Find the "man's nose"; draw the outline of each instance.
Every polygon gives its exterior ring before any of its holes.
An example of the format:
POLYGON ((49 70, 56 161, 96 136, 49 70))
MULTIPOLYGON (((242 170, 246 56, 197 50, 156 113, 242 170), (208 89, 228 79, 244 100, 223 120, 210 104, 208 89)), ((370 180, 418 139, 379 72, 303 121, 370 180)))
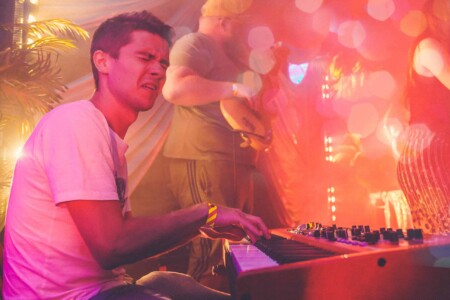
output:
POLYGON ((150 66, 149 71, 152 76, 157 77, 165 77, 166 69, 161 63, 157 62, 156 62, 150 66))

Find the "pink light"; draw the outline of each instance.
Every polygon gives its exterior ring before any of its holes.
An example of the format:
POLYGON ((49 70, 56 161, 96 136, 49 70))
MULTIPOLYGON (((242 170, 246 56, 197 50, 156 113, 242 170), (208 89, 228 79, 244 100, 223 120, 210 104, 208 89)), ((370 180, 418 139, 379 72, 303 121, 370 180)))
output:
POLYGON ((364 138, 375 132, 379 121, 379 115, 376 109, 373 104, 367 103, 363 103, 361 104, 357 104, 352 107, 348 118, 347 125, 348 131, 352 133, 357 134, 364 138))
POLYGON ((246 85, 251 86, 252 88, 256 93, 256 94, 261 90, 262 86, 262 80, 259 74, 255 72, 251 71, 247 71, 243 73, 242 73, 240 77, 239 81, 246 85))
POLYGON ((337 33, 339 42, 344 46, 350 48, 356 48, 360 46, 364 41, 366 37, 366 32, 364 28, 359 21, 345 21, 339 25, 338 31, 337 33))
POLYGON ((250 68, 254 71, 260 74, 267 74, 274 67, 276 62, 274 57, 271 51, 269 50, 252 50, 250 54, 249 61, 250 68))
POLYGON ((323 2, 323 0, 296 0, 295 3, 296 7, 302 11, 308 13, 313 13, 318 10, 321 6, 323 2))
POLYGON ((263 50, 268 49, 274 45, 275 41, 274 36, 271 29, 269 27, 265 26, 260 26, 252 29, 249 33, 248 42, 249 46, 253 49, 263 50))
POLYGON ((369 0, 367 6, 367 11, 370 16, 375 19, 380 21, 384 21, 391 17, 395 10, 395 5, 393 1, 391 0, 369 0))

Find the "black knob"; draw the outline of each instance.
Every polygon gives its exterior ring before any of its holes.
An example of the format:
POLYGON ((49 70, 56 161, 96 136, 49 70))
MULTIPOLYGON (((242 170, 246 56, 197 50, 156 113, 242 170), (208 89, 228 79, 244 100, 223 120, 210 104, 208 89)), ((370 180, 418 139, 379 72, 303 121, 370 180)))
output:
POLYGON ((335 232, 335 231, 331 229, 332 230, 327 230, 326 233, 326 238, 330 241, 336 241, 335 232))
POLYGON ((347 230, 345 229, 339 228, 341 229, 337 229, 336 232, 337 237, 345 239, 349 238, 348 237, 347 230))
POLYGON ((381 240, 380 239, 380 232, 376 230, 374 231, 373 232, 373 233, 377 241, 381 240))
POLYGON ((414 239, 422 240, 423 238, 423 236, 422 229, 414 229, 414 239))
POLYGON ((404 239, 411 240, 414 238, 414 229, 410 228, 408 228, 407 231, 407 237, 404 239))
POLYGON ((375 233, 371 232, 367 232, 366 234, 365 232, 365 241, 370 244, 374 244, 378 241, 377 236, 375 233))
POLYGON ((352 228, 351 232, 352 236, 352 237, 356 237, 361 236, 361 230, 358 228, 352 228))
POLYGON ((392 242, 398 242, 398 238, 397 233, 391 230, 387 230, 383 232, 383 238, 384 240, 388 240, 392 242))
POLYGON ((399 241, 399 237, 398 237, 397 233, 392 231, 390 235, 390 239, 389 240, 394 243, 398 242, 399 241))

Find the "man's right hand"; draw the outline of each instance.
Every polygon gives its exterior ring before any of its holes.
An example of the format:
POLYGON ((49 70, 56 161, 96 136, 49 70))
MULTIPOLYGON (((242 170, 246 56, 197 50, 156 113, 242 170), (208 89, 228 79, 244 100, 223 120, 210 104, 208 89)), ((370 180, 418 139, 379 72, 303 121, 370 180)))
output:
POLYGON ((248 237, 251 241, 253 243, 262 238, 270 239, 270 234, 268 229, 261 218, 253 215, 247 214, 238 209, 220 206, 218 209, 217 218, 213 228, 204 226, 199 230, 205 235, 211 238, 224 238, 237 241, 241 240, 244 238, 248 237))

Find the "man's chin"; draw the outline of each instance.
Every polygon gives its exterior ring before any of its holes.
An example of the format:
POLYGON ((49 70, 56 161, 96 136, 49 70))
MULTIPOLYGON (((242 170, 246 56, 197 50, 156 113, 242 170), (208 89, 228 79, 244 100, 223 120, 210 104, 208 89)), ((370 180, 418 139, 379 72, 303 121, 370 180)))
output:
POLYGON ((155 100, 151 100, 150 102, 146 103, 140 107, 140 111, 147 111, 153 108, 154 104, 155 104, 155 100))

